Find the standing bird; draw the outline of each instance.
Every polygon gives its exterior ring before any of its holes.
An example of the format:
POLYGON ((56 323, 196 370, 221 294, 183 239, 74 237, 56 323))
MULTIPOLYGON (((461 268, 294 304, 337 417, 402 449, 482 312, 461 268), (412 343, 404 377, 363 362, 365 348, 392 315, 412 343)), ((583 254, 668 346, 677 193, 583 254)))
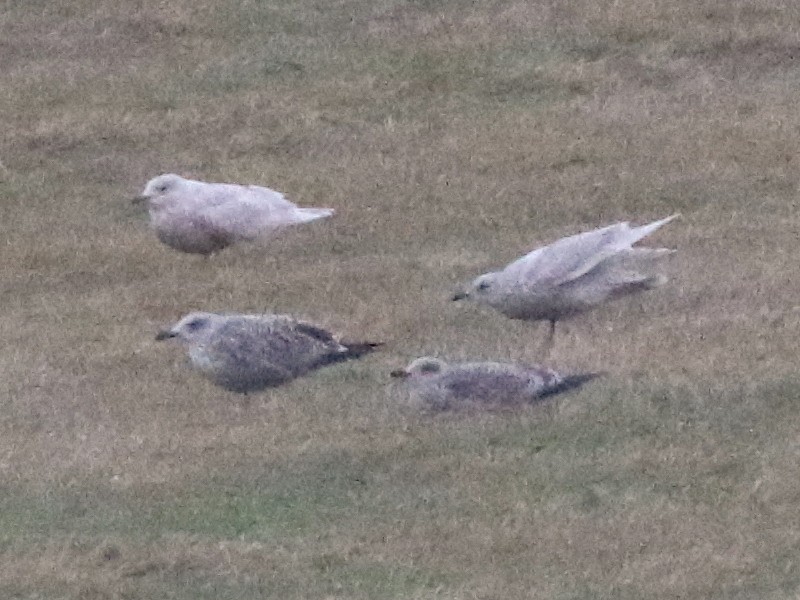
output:
POLYGON ((187 348, 191 364, 216 384, 231 391, 242 393, 278 386, 323 366, 362 356, 381 344, 374 343, 350 343, 338 341, 332 334, 318 326, 300 321, 286 315, 263 314, 259 315, 194 312, 185 316, 172 327, 157 334, 156 340, 176 338, 187 348))
POLYGON ((448 363, 435 357, 422 357, 414 360, 404 369, 393 371, 390 376, 406 379, 412 396, 430 409, 440 411, 479 407, 493 409, 531 404, 543 398, 578 387, 598 376, 594 374, 563 376, 549 368, 508 363, 486 362, 448 363))
POLYGON ((549 245, 537 249, 507 265, 503 270, 484 274, 476 278, 466 290, 456 294, 452 300, 470 299, 490 306, 510 318, 533 321, 546 320, 550 323, 549 335, 545 343, 548 350, 554 341, 556 322, 590 310, 603 303, 631 294, 658 287, 667 281, 666 276, 651 273, 659 259, 675 251, 664 248, 633 248, 634 244, 679 216, 677 214, 646 225, 631 228, 627 222, 620 223, 560 239, 549 245))
POLYGON ((186 179, 174 174, 165 174, 154 178, 147 183, 141 195, 135 198, 134 202, 147 201, 151 224, 161 242, 175 249, 188 253, 208 255, 240 241, 260 238, 285 227, 331 216, 335 210, 328 208, 301 208, 284 198, 283 194, 265 187, 222 183, 210 183, 186 179))

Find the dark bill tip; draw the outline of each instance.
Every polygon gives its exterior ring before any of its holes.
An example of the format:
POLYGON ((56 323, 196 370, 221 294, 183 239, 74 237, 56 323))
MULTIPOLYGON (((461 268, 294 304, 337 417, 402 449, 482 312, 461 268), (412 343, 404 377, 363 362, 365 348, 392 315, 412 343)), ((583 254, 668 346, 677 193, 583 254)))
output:
POLYGON ((395 370, 390 372, 390 376, 394 378, 404 378, 409 376, 409 373, 406 371, 401 369, 399 370, 395 370))
POLYGON ((454 294, 451 299, 453 301, 458 301, 462 300, 466 298, 468 294, 465 292, 461 291, 454 294))
POLYGON ((175 334, 173 333, 169 330, 165 330, 158 332, 155 338, 155 340, 160 341, 171 338, 175 337, 175 334))

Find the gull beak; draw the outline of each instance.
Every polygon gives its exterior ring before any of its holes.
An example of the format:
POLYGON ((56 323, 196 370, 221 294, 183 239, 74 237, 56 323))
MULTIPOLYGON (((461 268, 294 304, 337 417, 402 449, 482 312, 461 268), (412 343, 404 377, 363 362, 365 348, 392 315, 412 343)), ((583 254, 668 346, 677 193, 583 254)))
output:
POLYGON ((139 204, 144 203, 148 200, 148 196, 143 195, 139 195, 135 197, 131 200, 132 205, 133 204, 139 204))
POLYGON ((454 301, 459 301, 468 298, 469 294, 465 291, 459 291, 452 296, 451 300, 454 301))
POLYGON ((399 370, 395 370, 390 373, 391 378, 406 378, 410 375, 409 374, 406 370, 400 369, 399 370))
POLYGON ((169 330, 162 330, 156 335, 155 340, 157 341, 161 341, 172 338, 176 337, 176 335, 173 331, 169 330))

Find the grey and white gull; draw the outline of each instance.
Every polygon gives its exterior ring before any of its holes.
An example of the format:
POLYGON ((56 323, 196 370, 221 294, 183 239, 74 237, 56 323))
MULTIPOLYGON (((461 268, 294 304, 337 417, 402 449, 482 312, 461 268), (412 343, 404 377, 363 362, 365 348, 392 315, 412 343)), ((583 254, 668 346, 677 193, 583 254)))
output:
POLYGON ((194 312, 185 316, 172 327, 157 334, 156 340, 175 338, 186 347, 192 365, 217 385, 234 392, 245 393, 281 385, 318 368, 365 355, 381 344, 375 343, 352 343, 341 341, 320 326, 298 320, 288 315, 268 314, 223 314, 207 312, 194 312))
POLYGON ((411 397, 427 409, 438 411, 477 408, 495 409, 515 407, 534 403, 544 398, 581 386, 599 375, 595 373, 565 376, 547 367, 496 362, 464 362, 450 363, 438 358, 428 356, 415 359, 404 369, 392 371, 391 377, 406 379, 411 397))
POLYGON ((149 181, 141 194, 135 198, 134 202, 147 202, 151 225, 160 241, 170 247, 183 252, 208 255, 241 241, 250 241, 265 237, 283 228, 331 216, 335 210, 328 208, 302 208, 287 200, 281 193, 266 187, 225 183, 211 183, 183 178, 175 174, 163 174, 149 181))
POLYGON ((627 221, 564 238, 534 250, 509 264, 501 270, 483 274, 472 281, 466 289, 455 294, 453 300, 469 299, 489 306, 510 318, 533 321, 546 320, 551 324, 545 346, 550 347, 554 339, 556 322, 588 311, 606 302, 661 286, 668 280, 664 275, 655 273, 655 267, 662 258, 676 251, 665 248, 632 247, 634 244, 679 216, 675 215, 638 227, 631 227, 627 221))

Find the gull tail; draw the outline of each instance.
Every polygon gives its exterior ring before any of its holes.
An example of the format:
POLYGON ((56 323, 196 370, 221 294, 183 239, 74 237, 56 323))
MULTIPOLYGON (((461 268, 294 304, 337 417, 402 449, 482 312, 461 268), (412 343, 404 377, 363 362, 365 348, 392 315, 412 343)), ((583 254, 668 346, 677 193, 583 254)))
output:
POLYGON ((675 250, 664 248, 635 247, 626 249, 606 259, 598 268, 602 270, 603 274, 613 280, 618 280, 622 281, 646 277, 653 271, 664 258, 675 254, 675 250))
POLYGON ((614 288, 609 295, 609 300, 617 299, 632 294, 657 288, 664 285, 668 282, 668 278, 664 274, 646 275, 635 273, 618 276, 614 282, 614 288))
POLYGON ((346 349, 340 355, 342 359, 359 358, 364 355, 374 351, 377 348, 385 344, 382 342, 365 342, 353 343, 344 341, 340 344, 346 349))
POLYGON ((293 212, 294 222, 297 223, 301 223, 313 221, 319 219, 330 217, 335 213, 334 209, 328 208, 295 208, 293 212))
POLYGON ((334 364, 352 359, 357 359, 373 351, 384 343, 364 342, 366 343, 356 343, 340 342, 340 349, 320 357, 310 367, 315 368, 334 364))
POLYGON ((591 373, 572 375, 564 377, 560 383, 543 391, 538 397, 538 399, 546 398, 558 394, 571 390, 578 389, 588 382, 603 376, 606 374, 601 372, 597 372, 595 373, 591 373))

